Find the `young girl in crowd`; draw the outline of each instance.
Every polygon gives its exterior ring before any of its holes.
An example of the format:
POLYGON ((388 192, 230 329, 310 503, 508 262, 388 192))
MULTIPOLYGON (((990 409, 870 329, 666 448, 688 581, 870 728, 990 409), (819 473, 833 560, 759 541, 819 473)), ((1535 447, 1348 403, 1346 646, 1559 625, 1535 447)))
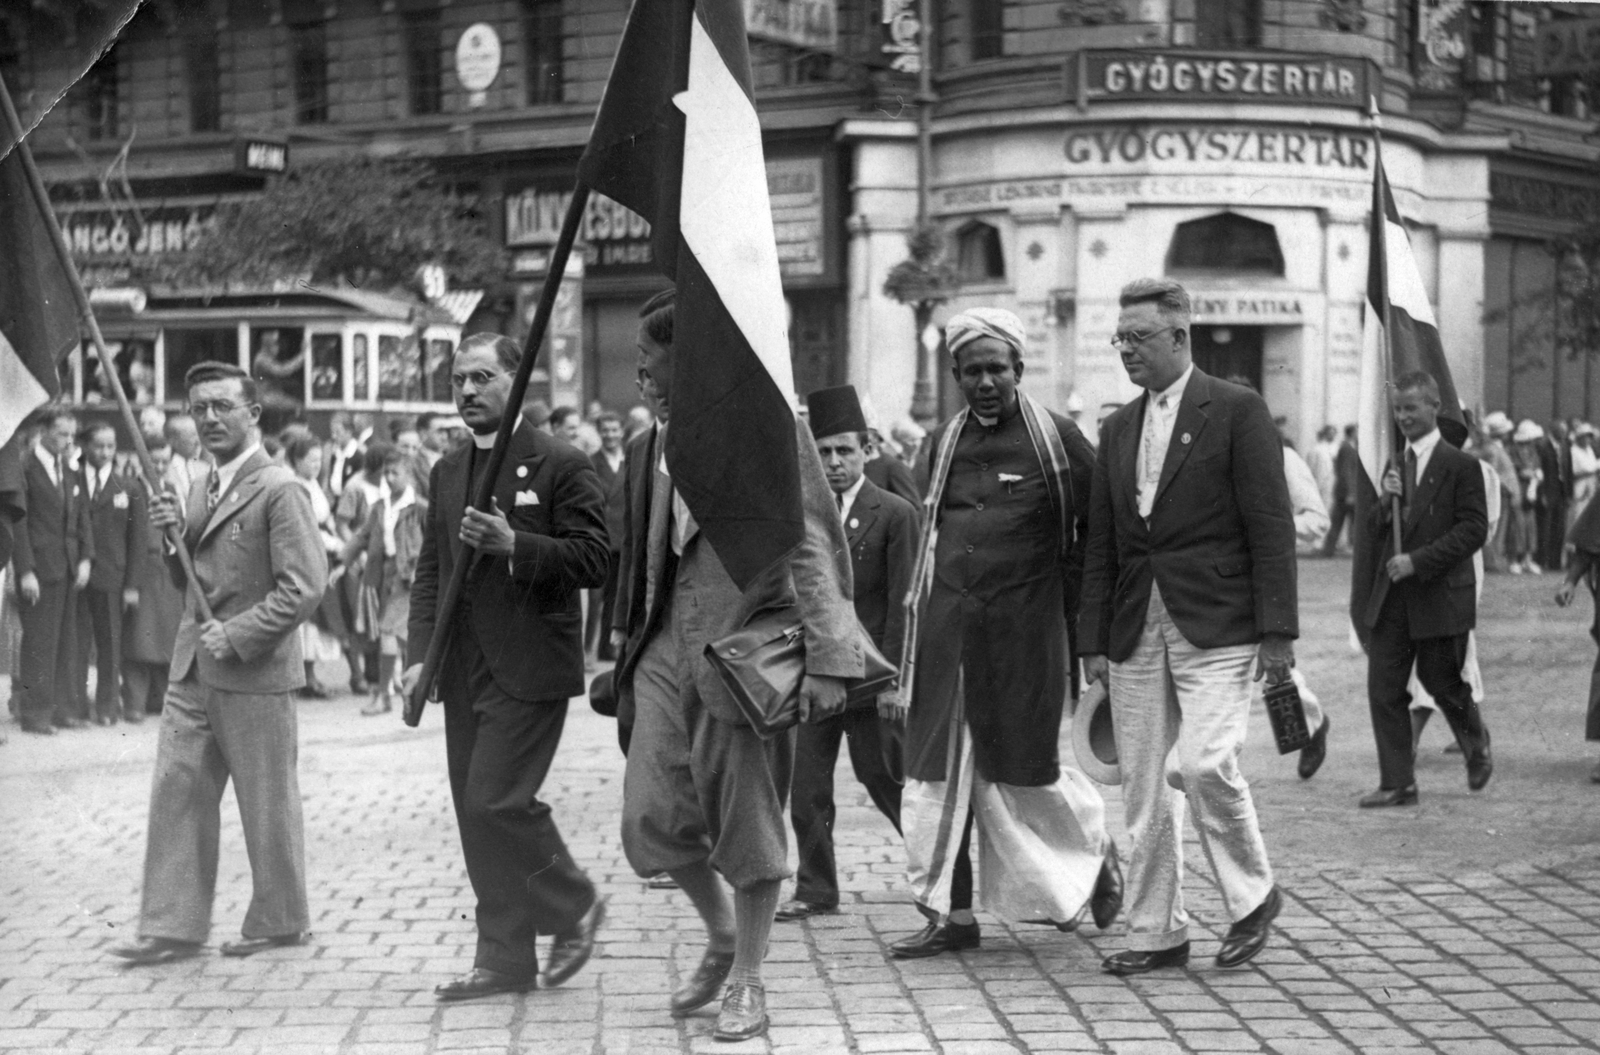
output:
MULTIPOLYGON (((304 425, 291 425, 281 433, 279 439, 283 459, 310 498, 323 545, 331 566, 337 563, 343 546, 337 531, 330 502, 319 482, 323 456, 322 442, 304 425)), ((299 695, 307 698, 322 699, 331 695, 315 674, 315 663, 331 653, 335 659, 339 653, 340 617, 336 593, 330 589, 314 617, 299 628, 304 659, 306 683, 299 695)))
POLYGON ((371 701, 361 712, 367 716, 391 712, 398 659, 404 655, 409 614, 409 594, 421 547, 427 512, 425 475, 419 475, 419 458, 393 447, 384 453, 382 470, 387 492, 375 501, 364 524, 349 540, 344 549, 346 563, 353 563, 359 554, 366 554, 355 628, 366 640, 376 639, 379 646, 379 670, 371 701))

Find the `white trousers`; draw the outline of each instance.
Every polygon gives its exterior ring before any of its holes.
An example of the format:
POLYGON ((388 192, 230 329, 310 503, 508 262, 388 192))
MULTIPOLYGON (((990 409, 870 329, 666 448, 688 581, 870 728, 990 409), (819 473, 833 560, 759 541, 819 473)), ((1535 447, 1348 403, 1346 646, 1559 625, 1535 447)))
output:
POLYGON ((1138 647, 1126 661, 1110 664, 1110 699, 1117 736, 1128 837, 1125 855, 1125 914, 1129 927, 1129 949, 1156 952, 1188 941, 1188 917, 1182 898, 1184 812, 1187 800, 1204 851, 1220 886, 1230 919, 1237 921, 1261 905, 1274 883, 1249 789, 1237 761, 1244 743, 1251 703, 1251 681, 1257 650, 1255 645, 1202 649, 1189 644, 1172 621, 1154 583, 1138 647), (1167 781, 1167 758, 1174 748, 1183 792, 1176 791, 1167 781))
POLYGON ((1060 778, 1053 784, 1035 787, 991 783, 976 772, 968 733, 959 703, 953 713, 946 781, 926 782, 907 778, 902 792, 901 819, 907 858, 907 877, 917 903, 943 917, 948 915, 954 866, 968 810, 972 811, 978 847, 975 905, 1011 922, 1067 922, 1078 918, 1088 901, 1111 843, 1106 833, 1104 800, 1092 782, 1078 770, 1063 766, 1060 778))

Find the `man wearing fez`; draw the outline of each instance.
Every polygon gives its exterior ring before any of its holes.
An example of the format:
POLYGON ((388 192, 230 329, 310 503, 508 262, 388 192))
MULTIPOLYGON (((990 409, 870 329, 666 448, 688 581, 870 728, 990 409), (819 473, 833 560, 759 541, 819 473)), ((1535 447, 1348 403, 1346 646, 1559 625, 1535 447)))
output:
POLYGON ((1183 896, 1183 816, 1186 802, 1233 923, 1216 958, 1219 967, 1239 966, 1260 952, 1280 904, 1249 789, 1238 765, 1250 711, 1252 677, 1276 684, 1289 680, 1297 629, 1295 535, 1279 435, 1264 401, 1254 391, 1206 375, 1191 362, 1189 294, 1175 281, 1149 278, 1123 287, 1118 328, 1112 337, 1131 381, 1146 391, 1106 420, 1096 460, 1079 634, 1089 680, 1109 681, 1129 836, 1127 900, 1130 948, 1105 960, 1103 970, 1121 976, 1188 964, 1190 945, 1183 896), (1168 759, 1176 747, 1176 772, 1170 775, 1168 759))
POLYGON ((214 468, 195 480, 184 502, 165 490, 150 496, 150 524, 159 532, 178 526, 213 617, 204 622, 177 554, 162 546, 175 585, 186 593, 172 658, 153 779, 138 940, 113 952, 137 965, 163 963, 196 956, 209 931, 218 861, 221 797, 232 779, 251 866, 253 891, 239 940, 222 944, 223 956, 242 957, 307 941, 310 918, 306 892, 302 807, 297 778, 297 691, 305 682, 298 627, 314 612, 326 588, 327 566, 310 500, 290 470, 274 463, 258 441, 261 407, 255 382, 239 366, 202 361, 185 375, 190 411, 214 468))
MULTIPOLYGON (((788 868, 784 809, 793 774, 795 734, 792 728, 763 740, 750 725, 704 655, 705 647, 767 609, 791 609, 804 628, 805 670, 797 701, 801 722, 827 719, 844 708, 848 678, 861 678, 864 667, 859 625, 850 603, 851 573, 843 524, 804 425, 796 418, 804 535, 794 554, 739 590, 675 486, 666 456, 668 424, 662 427, 639 473, 649 473, 646 494, 630 493, 621 574, 627 601, 618 604, 618 628, 628 641, 617 667, 618 713, 634 715, 624 783, 622 842, 627 859, 641 878, 667 872, 695 906, 708 932, 708 947, 700 964, 670 998, 670 1013, 681 1017, 712 1002, 727 981, 715 1031, 718 1040, 746 1039, 764 1033, 768 1023, 761 967, 788 868)), ((675 295, 669 289, 644 304, 638 340, 642 369, 667 420, 674 393, 675 295)))
POLYGON ((403 692, 411 697, 438 620, 452 617, 449 644, 437 680, 444 707, 447 767, 468 875, 476 898, 477 947, 473 970, 435 989, 439 1000, 454 1001, 557 985, 579 971, 590 957, 606 903, 566 848, 548 805, 537 798, 559 744, 570 698, 584 693, 580 590, 603 583, 608 555, 601 488, 585 455, 518 418, 486 512, 469 506, 483 479, 523 350, 505 336, 483 333, 465 338, 455 353, 450 380, 456 405, 472 434, 472 442, 449 452, 432 468, 429 487, 431 502, 412 589, 403 692), (439 610, 464 544, 477 551, 454 613, 439 610), (541 934, 554 938, 541 979, 535 943, 541 934))
POLYGON ((902 812, 910 878, 918 908, 930 921, 921 932, 890 947, 898 958, 923 957, 979 945, 979 928, 973 917, 969 842, 974 820, 980 837, 984 907, 1006 918, 1073 929, 1087 903, 1098 927, 1109 927, 1119 907, 1121 882, 1104 824, 1104 802, 1086 776, 1058 764, 1057 737, 1069 686, 1069 615, 1076 605, 1094 452, 1074 424, 1018 391, 1026 342, 1022 323, 1011 311, 977 307, 951 318, 944 336, 967 407, 932 433, 925 462, 929 486, 901 679, 900 699, 908 703, 902 812))
MULTIPOLYGON (((836 498, 850 550, 854 581, 854 608, 862 626, 888 661, 898 667, 904 638, 905 598, 910 588, 919 531, 917 512, 910 502, 877 486, 864 474, 868 426, 853 386, 843 386, 814 392, 808 399, 809 423, 827 480, 836 498)), ((798 731, 790 816, 798 845, 799 863, 795 898, 780 907, 776 919, 787 922, 838 911, 839 893, 832 838, 834 820, 833 775, 841 740, 847 737, 853 771, 881 813, 900 832, 900 731, 895 708, 868 699, 831 718, 802 725, 798 731)))

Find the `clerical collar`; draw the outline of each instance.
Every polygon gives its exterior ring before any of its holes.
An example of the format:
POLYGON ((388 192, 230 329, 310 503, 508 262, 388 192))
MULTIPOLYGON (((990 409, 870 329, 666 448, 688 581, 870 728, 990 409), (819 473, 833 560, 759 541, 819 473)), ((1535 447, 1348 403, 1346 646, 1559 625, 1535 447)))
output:
MULTIPOLYGON (((488 450, 492 448, 498 429, 496 431, 485 434, 475 432, 471 433, 473 444, 478 450, 488 450)), ((513 432, 519 431, 523 424, 523 416, 519 414, 514 425, 513 432)))
POLYGON ((994 427, 999 421, 998 417, 990 418, 974 413, 974 417, 982 426, 990 428, 994 427))

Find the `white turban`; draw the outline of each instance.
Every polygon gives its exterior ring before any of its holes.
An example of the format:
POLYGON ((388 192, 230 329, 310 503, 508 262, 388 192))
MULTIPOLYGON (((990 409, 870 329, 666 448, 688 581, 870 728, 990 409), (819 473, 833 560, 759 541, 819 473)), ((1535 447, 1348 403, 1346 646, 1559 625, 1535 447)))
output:
POLYGON ((1024 354, 1026 338, 1022 321, 1016 314, 1004 309, 989 307, 977 307, 963 312, 950 319, 945 330, 946 346, 953 357, 962 347, 977 339, 985 337, 995 338, 1010 346, 1019 356, 1024 354))

